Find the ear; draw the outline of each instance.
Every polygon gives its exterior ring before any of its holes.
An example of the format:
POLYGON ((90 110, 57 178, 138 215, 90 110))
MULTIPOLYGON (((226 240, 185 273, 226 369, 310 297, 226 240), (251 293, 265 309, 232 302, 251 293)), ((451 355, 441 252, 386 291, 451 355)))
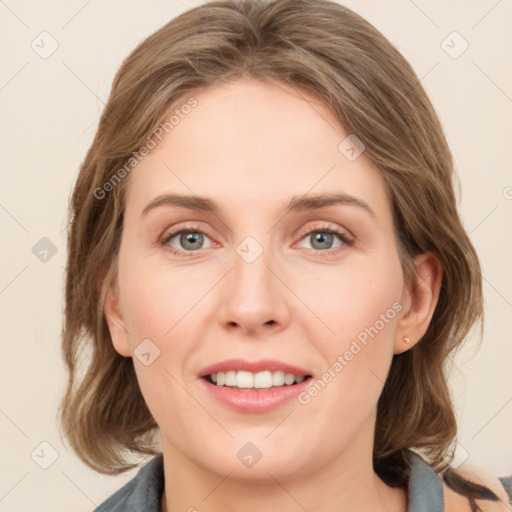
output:
POLYGON ((104 310, 105 315, 108 325, 113 345, 116 351, 121 355, 127 357, 131 357, 132 355, 129 342, 128 334, 123 316, 121 311, 119 297, 119 290, 117 280, 116 278, 106 292, 104 310))
POLYGON ((398 354, 404 352, 416 344, 423 336, 427 330, 435 310, 439 297, 442 279, 442 268, 436 256, 430 252, 414 257, 414 263, 417 275, 411 291, 405 285, 402 298, 403 314, 398 323, 397 333, 393 353, 398 354))

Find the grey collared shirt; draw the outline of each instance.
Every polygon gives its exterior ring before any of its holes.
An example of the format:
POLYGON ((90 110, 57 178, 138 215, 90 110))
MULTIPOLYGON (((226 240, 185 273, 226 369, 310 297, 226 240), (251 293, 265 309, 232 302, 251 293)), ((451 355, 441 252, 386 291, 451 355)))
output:
MULTIPOLYGON (((136 476, 94 510, 94 512, 161 512, 161 498, 164 488, 163 454, 158 454, 141 468, 136 476)), ((413 452, 408 451, 411 464, 411 470, 409 484, 409 500, 407 512, 444 512, 443 490, 441 481, 435 472, 423 459, 413 452)))

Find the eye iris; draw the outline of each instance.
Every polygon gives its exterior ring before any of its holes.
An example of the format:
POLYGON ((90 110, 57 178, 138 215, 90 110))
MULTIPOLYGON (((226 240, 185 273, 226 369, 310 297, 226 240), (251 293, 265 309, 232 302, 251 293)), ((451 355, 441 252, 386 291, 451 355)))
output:
MULTIPOLYGON (((326 240, 326 238, 328 242, 331 242, 327 244, 330 245, 332 244, 332 241, 333 235, 329 233, 317 232, 312 235, 313 237, 314 242, 320 242, 320 243, 326 240)), ((325 249, 326 247, 319 246, 320 249, 325 249)), ((314 246, 314 244, 313 243, 313 248, 314 246)), ((315 248, 319 248, 317 247, 315 247, 315 248)))
POLYGON ((193 233, 189 232, 187 233, 183 233, 180 238, 180 242, 184 248, 194 249, 198 247, 191 246, 193 247, 187 247, 187 243, 191 242, 192 243, 199 241, 202 241, 202 235, 198 233, 193 233))

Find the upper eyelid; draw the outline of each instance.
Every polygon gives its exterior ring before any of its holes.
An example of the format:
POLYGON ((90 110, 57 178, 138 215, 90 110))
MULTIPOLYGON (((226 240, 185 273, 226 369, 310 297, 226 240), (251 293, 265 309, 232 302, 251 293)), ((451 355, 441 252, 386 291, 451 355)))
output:
MULTIPOLYGON (((306 234, 312 231, 324 229, 333 229, 348 232, 352 237, 353 235, 350 230, 345 227, 336 224, 330 221, 324 221, 317 221, 323 223, 320 225, 310 226, 303 229, 297 230, 298 233, 304 233, 306 234)), ((203 228, 198 224, 194 224, 195 221, 190 221, 187 225, 187 221, 184 221, 185 225, 181 227, 174 227, 170 229, 165 229, 163 237, 165 237, 171 234, 176 234, 183 231, 197 231, 208 235, 207 230, 203 228)))
POLYGON ((341 232, 341 234, 348 233, 349 238, 355 238, 351 231, 344 227, 338 225, 334 223, 330 223, 327 221, 319 221, 323 224, 316 226, 312 226, 302 229, 297 233, 300 235, 306 235, 316 231, 328 230, 332 230, 341 232))

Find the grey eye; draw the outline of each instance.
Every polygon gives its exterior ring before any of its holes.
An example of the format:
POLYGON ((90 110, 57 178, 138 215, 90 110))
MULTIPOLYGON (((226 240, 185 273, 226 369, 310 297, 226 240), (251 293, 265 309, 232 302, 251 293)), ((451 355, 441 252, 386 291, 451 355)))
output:
POLYGON ((203 248, 205 238, 209 238, 205 234, 197 230, 183 229, 170 234, 166 238, 164 243, 170 245, 174 249, 178 251, 194 252, 195 250, 203 248), (173 239, 178 239, 178 247, 176 243, 172 243, 173 239))
POLYGON ((310 239, 314 241, 314 243, 312 243, 312 247, 319 250, 326 249, 330 249, 332 245, 334 240, 334 236, 329 233, 319 232, 315 232, 309 235, 310 239))

